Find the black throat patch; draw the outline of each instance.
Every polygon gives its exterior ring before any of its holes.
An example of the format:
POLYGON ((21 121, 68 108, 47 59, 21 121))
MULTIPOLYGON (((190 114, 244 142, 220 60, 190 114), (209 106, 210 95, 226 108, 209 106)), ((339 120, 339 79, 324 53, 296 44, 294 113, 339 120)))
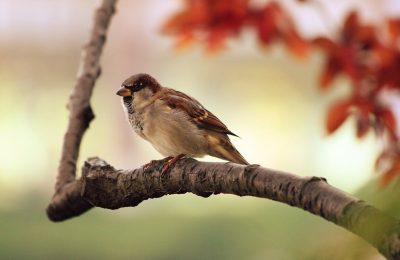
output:
POLYGON ((123 102, 129 113, 133 113, 134 112, 133 101, 133 97, 131 96, 126 96, 124 97, 123 98, 123 102))

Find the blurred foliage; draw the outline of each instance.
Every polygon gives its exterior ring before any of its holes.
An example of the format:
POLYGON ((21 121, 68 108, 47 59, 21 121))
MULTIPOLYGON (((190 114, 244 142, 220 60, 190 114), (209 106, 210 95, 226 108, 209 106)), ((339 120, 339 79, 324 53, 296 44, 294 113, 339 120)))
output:
MULTIPOLYGON (((352 87, 350 95, 344 99, 335 102, 328 112, 326 127, 328 134, 333 133, 352 114, 356 122, 357 137, 361 139, 366 136, 369 130, 373 130, 378 138, 385 140, 383 150, 376 162, 377 169, 383 173, 382 184, 388 184, 400 171, 400 132, 397 128, 398 123, 394 113, 395 108, 382 99, 382 94, 391 90, 391 95, 396 95, 399 101, 400 77, 400 18, 393 18, 388 15, 384 16, 384 26, 364 25, 360 20, 358 12, 354 10, 349 13, 340 28, 336 28, 334 35, 320 36, 310 39, 305 38, 299 33, 290 13, 283 9, 279 1, 269 1, 255 6, 251 0, 222 0, 218 1, 208 0, 184 0, 184 7, 170 18, 164 26, 164 32, 173 35, 177 40, 177 47, 185 46, 195 41, 203 43, 209 51, 215 52, 226 47, 227 39, 239 37, 245 28, 255 31, 262 46, 269 46, 278 41, 282 43, 293 53, 302 58, 308 58, 310 47, 318 47, 325 57, 325 65, 321 72, 319 85, 323 90, 331 86, 334 79, 343 74, 349 79, 352 87)), ((301 1, 297 8, 304 4, 325 14, 322 3, 318 1, 301 1)))

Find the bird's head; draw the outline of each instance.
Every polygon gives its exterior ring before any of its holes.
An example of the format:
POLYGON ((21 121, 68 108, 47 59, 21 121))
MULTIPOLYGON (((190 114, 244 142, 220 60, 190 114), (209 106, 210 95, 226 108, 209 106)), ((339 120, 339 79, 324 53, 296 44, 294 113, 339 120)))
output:
POLYGON ((133 97, 137 95, 142 96, 142 98, 147 98, 151 96, 161 88, 161 86, 157 81, 156 79, 149 75, 144 73, 140 73, 132 76, 125 80, 121 85, 121 87, 116 94, 123 97, 133 97))

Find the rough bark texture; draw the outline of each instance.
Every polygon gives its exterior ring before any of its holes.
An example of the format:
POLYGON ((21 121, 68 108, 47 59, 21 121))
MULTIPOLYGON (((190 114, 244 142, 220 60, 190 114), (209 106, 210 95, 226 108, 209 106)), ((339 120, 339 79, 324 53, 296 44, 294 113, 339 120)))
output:
POLYGON ((66 212, 70 211, 73 216, 84 212, 93 207, 85 201, 76 197, 70 197, 72 190, 77 189, 79 182, 75 181, 76 171, 76 164, 78 157, 80 144, 83 136, 90 123, 95 118, 90 104, 90 100, 96 79, 99 77, 101 71, 99 61, 106 38, 106 33, 112 16, 115 10, 116 0, 103 0, 95 12, 94 23, 89 39, 83 50, 80 65, 77 76, 77 80, 72 93, 68 104, 68 108, 70 112, 68 126, 64 138, 61 159, 59 165, 58 172, 53 199, 47 210, 49 217, 55 220, 57 219, 57 212, 62 211, 66 212))
POLYGON ((327 184, 325 179, 316 177, 303 178, 290 174, 267 169, 256 165, 244 166, 233 164, 199 162, 193 159, 185 159, 178 161, 167 174, 160 174, 164 162, 160 161, 145 170, 141 168, 134 170, 117 170, 99 158, 92 158, 85 162, 80 179, 76 179, 76 163, 82 138, 94 115, 89 102, 95 82, 100 74, 99 61, 110 21, 114 11, 116 0, 103 0, 95 15, 93 28, 88 43, 83 49, 81 63, 76 84, 71 95, 68 107, 70 111, 69 124, 65 135, 54 195, 47 209, 48 218, 54 221, 61 221, 80 215, 94 206, 112 209, 136 206, 146 199, 157 198, 170 194, 180 194, 188 192, 204 197, 220 193, 234 194, 240 196, 252 196, 276 200, 303 209, 341 226, 365 239, 389 259, 400 259, 400 226, 398 220, 386 215, 377 209, 327 184))
MULTIPOLYGON (((379 210, 329 185, 325 179, 317 177, 301 177, 288 173, 272 170, 255 165, 245 166, 228 163, 219 163, 199 162, 193 159, 183 159, 177 162, 167 174, 160 174, 164 161, 160 161, 145 170, 141 168, 133 170, 117 170, 99 158, 91 158, 86 161, 82 171, 82 178, 74 184, 76 188, 69 191, 68 200, 80 202, 82 198, 91 205, 109 209, 117 209, 123 207, 133 207, 145 200, 171 194, 181 194, 190 192, 203 197, 221 193, 266 198, 282 202, 308 211, 340 226, 358 235, 375 247, 385 256, 389 259, 400 259, 400 228, 398 220, 386 215, 379 210)), ((71 217, 74 214, 68 211, 63 212, 59 211, 56 220, 63 220, 71 217)))

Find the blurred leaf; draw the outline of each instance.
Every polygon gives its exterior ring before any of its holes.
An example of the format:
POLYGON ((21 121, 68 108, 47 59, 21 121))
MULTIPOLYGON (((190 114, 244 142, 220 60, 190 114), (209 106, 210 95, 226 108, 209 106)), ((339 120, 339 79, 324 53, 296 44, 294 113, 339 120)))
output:
POLYGON ((319 84, 322 89, 327 89, 328 87, 332 82, 335 77, 339 74, 341 70, 341 66, 339 60, 336 58, 338 57, 330 57, 326 62, 325 68, 320 77, 320 84, 319 84))
POLYGON ((369 116, 368 114, 361 113, 357 115, 356 124, 356 129, 357 137, 361 139, 362 138, 368 133, 370 127, 370 123, 369 116))
POLYGON ((341 124, 345 121, 349 114, 349 110, 351 103, 347 100, 343 101, 340 101, 335 104, 329 109, 327 117, 326 125, 326 129, 329 134, 333 133, 341 124))

